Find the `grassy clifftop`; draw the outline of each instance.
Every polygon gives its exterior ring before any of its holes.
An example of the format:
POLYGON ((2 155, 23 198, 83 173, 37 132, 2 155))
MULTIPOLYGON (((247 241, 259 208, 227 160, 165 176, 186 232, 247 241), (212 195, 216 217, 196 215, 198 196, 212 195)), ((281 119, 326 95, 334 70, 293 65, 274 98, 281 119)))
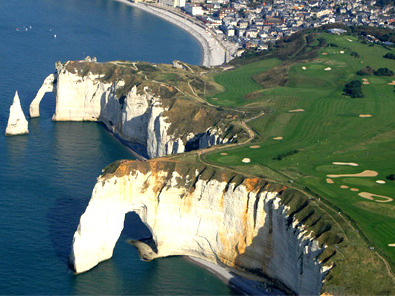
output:
POLYGON ((78 75, 82 78, 96 76, 98 80, 107 83, 125 82, 124 86, 117 89, 116 95, 121 102, 135 85, 139 95, 147 92, 159 100, 162 106, 167 109, 163 114, 170 124, 168 133, 181 138, 186 142, 186 138, 190 133, 197 134, 205 132, 209 128, 216 128, 221 130, 225 138, 240 142, 248 138, 248 134, 238 123, 245 114, 233 109, 226 109, 210 105, 202 99, 207 94, 223 90, 223 88, 207 75, 207 69, 201 67, 189 65, 178 61, 174 65, 160 64, 156 65, 145 62, 136 62, 118 61, 103 63, 88 61, 69 61, 62 66, 66 71, 78 75))
POLYGON ((339 248, 333 258, 337 265, 330 274, 326 288, 336 294, 393 294, 393 276, 389 273, 395 269, 395 182, 387 178, 394 173, 395 154, 394 125, 395 99, 395 76, 379 76, 374 74, 361 76, 356 73, 368 65, 376 71, 382 67, 395 71, 395 60, 384 57, 395 49, 382 44, 368 42, 365 36, 371 29, 355 28, 344 35, 333 35, 323 30, 301 32, 278 42, 270 51, 263 53, 249 53, 245 56, 232 62, 236 69, 213 74, 213 79, 224 86, 225 91, 207 97, 208 101, 219 106, 241 109, 265 110, 266 114, 247 123, 257 133, 254 141, 248 144, 203 154, 203 161, 252 175, 262 176, 301 190, 312 197, 321 209, 330 209, 334 214, 333 219, 344 229, 346 249, 339 248), (360 81, 364 97, 355 99, 343 94, 345 84, 354 80, 360 81), (372 269, 381 270, 380 280, 372 273, 372 269), (386 268, 380 256, 385 256, 386 268), (245 158, 251 159, 248 163, 241 162, 245 158), (353 272, 348 266, 354 266, 353 272), (347 223, 355 228, 348 228, 347 223))

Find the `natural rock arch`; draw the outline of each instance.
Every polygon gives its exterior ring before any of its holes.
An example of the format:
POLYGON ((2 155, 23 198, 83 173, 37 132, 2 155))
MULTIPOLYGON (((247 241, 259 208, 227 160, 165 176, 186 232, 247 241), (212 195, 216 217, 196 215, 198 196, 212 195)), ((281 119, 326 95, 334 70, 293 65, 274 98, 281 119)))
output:
POLYGON ((50 74, 44 81, 41 87, 33 100, 30 105, 29 112, 30 117, 40 117, 39 106, 44 96, 47 92, 53 92, 57 89, 54 86, 55 82, 56 84, 57 75, 55 72, 54 74, 50 74))
POLYGON ((278 190, 272 191, 258 179, 245 178, 238 184, 235 177, 204 180, 201 176, 205 169, 181 176, 177 171, 177 162, 162 162, 156 161, 142 162, 119 162, 115 172, 105 173, 100 177, 93 191, 92 197, 76 231, 70 256, 70 264, 77 273, 89 270, 100 262, 111 258, 113 250, 122 230, 126 213, 135 211, 151 231, 157 250, 141 244, 137 246, 143 258, 148 260, 161 257, 180 255, 192 256, 216 263, 222 263, 231 267, 254 271, 260 270, 271 278, 284 284, 286 290, 298 294, 319 294, 323 280, 329 268, 321 265, 316 257, 322 252, 318 242, 299 223, 288 216, 288 208, 281 203, 278 190))

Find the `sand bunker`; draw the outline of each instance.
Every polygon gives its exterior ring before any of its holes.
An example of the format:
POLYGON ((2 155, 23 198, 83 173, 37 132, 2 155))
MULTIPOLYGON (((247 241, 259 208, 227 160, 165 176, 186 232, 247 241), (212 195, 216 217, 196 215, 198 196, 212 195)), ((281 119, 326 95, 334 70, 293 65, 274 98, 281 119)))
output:
POLYGON ((327 52, 323 52, 322 55, 328 55, 328 53, 327 52))
POLYGON ((391 81, 393 82, 388 83, 388 85, 395 85, 395 80, 391 81))
POLYGON ((224 156, 229 154, 224 152, 223 152, 219 154, 222 155, 224 156))
POLYGON ((334 184, 334 181, 332 179, 328 178, 327 177, 326 182, 329 184, 334 184))
POLYGON ((344 54, 344 51, 340 51, 340 54, 344 54))
POLYGON ((360 190, 357 188, 350 188, 350 190, 354 192, 358 192, 360 190))
POLYGON ((368 79, 366 78, 362 78, 362 81, 368 81, 368 79))
POLYGON ((332 162, 332 164, 337 165, 352 166, 359 166, 359 165, 358 163, 348 162, 332 162))
POLYGON ((302 109, 295 109, 293 110, 289 110, 290 113, 297 112, 303 112, 306 110, 302 109))
POLYGON ((362 118, 368 118, 373 116, 370 114, 359 114, 359 117, 362 118))
POLYGON ((251 159, 250 161, 250 158, 243 158, 242 162, 245 163, 250 163, 251 159))
POLYGON ((303 66, 302 69, 304 70, 308 69, 307 68, 303 66))
POLYGON ((280 136, 278 137, 272 138, 275 140, 282 140, 284 138, 280 136))
POLYGON ((380 184, 384 184, 387 182, 383 180, 376 180, 376 183, 380 184))
POLYGON ((369 85, 371 83, 368 81, 363 81, 364 86, 365 85, 369 85))
POLYGON ((389 247, 395 247, 395 243, 391 244, 388 244, 389 247))
POLYGON ((364 198, 369 200, 373 200, 377 202, 389 202, 393 201, 393 199, 389 197, 375 194, 366 192, 362 192, 358 194, 358 195, 364 198), (374 197, 378 197, 383 199, 385 200, 380 200, 374 199, 374 197))
POLYGON ((374 177, 378 175, 378 172, 376 171, 370 170, 366 170, 360 173, 354 174, 343 174, 331 175, 327 175, 327 177, 332 178, 350 177, 374 177))
POLYGON ((350 187, 346 185, 341 185, 340 188, 343 189, 347 189, 350 187))
POLYGON ((255 149, 260 148, 260 145, 254 145, 250 146, 251 149, 255 149))
POLYGON ((324 68, 324 71, 329 71, 333 69, 330 67, 326 67, 328 68, 324 68))
POLYGON ((346 38, 347 41, 352 42, 353 42, 353 40, 346 38))

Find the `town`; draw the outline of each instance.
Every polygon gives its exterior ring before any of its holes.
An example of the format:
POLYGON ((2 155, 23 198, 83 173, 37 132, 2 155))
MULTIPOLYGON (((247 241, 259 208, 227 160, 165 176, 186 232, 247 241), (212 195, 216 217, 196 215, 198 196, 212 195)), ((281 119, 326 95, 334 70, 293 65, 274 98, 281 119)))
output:
POLYGON ((192 0, 188 3, 184 0, 160 0, 156 1, 144 0, 136 0, 133 2, 142 2, 169 10, 178 15, 189 16, 190 20, 204 27, 224 44, 224 40, 227 44, 231 44, 240 49, 250 49, 263 50, 268 48, 268 44, 282 37, 290 35, 302 29, 313 28, 328 24, 339 23, 347 25, 360 25, 380 27, 395 28, 394 1, 382 0, 282 0, 255 1, 245 0, 192 0))

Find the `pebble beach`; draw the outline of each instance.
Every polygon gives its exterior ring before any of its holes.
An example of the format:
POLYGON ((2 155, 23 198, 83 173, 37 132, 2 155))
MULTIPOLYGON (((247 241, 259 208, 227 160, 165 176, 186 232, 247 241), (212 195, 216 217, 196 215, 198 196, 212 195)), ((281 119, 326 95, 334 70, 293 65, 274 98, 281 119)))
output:
POLYGON ((179 15, 174 13, 170 10, 142 3, 137 3, 126 0, 115 0, 127 5, 135 7, 162 18, 169 22, 178 26, 193 36, 201 45, 203 52, 203 57, 201 65, 206 67, 222 65, 227 61, 225 61, 226 55, 228 62, 230 59, 230 55, 236 51, 235 46, 222 40, 213 36, 213 34, 202 27, 179 15), (227 55, 225 48, 227 48, 227 55))

